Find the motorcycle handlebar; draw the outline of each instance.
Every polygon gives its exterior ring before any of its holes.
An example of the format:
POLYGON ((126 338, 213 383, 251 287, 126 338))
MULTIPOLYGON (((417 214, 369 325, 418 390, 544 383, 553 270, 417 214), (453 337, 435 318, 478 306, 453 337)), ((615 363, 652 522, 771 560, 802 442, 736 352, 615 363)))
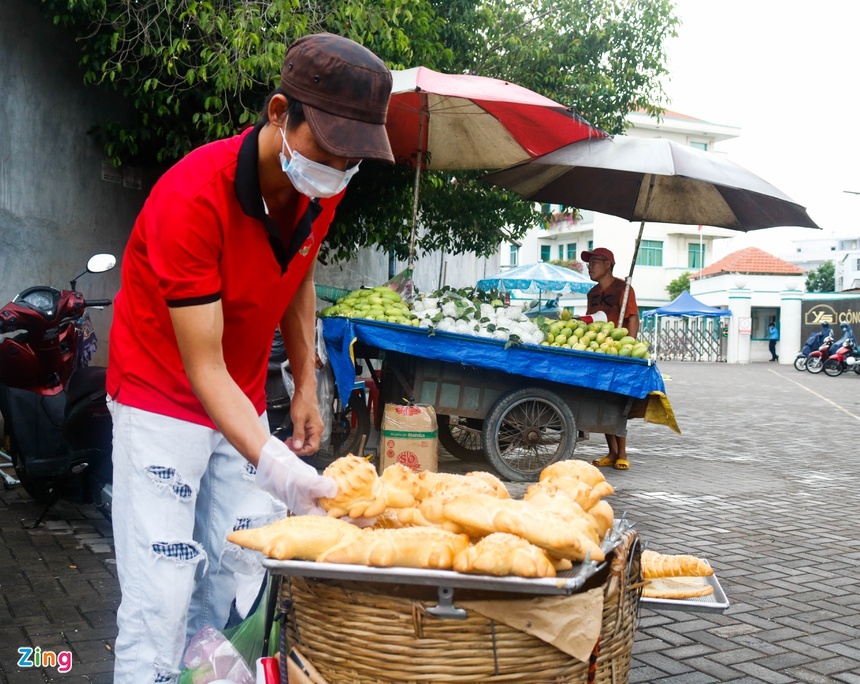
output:
POLYGON ((87 308, 100 307, 106 307, 112 305, 112 300, 108 299, 99 299, 97 300, 86 300, 85 305, 87 308))

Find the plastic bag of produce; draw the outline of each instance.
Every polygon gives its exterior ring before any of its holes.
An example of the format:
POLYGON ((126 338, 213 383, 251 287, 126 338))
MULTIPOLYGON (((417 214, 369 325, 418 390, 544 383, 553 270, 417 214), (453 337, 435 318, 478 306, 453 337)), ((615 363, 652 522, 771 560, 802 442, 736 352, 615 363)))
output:
POLYGON ((384 284, 400 294, 403 301, 409 303, 413 301, 416 295, 412 269, 407 269, 395 275, 384 284))

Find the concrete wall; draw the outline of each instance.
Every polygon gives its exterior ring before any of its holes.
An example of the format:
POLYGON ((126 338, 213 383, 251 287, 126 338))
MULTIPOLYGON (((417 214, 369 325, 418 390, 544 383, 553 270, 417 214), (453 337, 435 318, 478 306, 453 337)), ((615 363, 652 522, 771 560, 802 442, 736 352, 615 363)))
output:
MULTIPOLYGON (((102 180, 102 154, 100 144, 87 132, 104 113, 119 110, 120 102, 83 87, 78 54, 72 38, 51 23, 33 0, 3 0, 0 4, 0 194, 0 301, 3 305, 24 288, 39 284, 68 289, 70 279, 84 270, 89 255, 108 251, 120 258, 135 217, 145 197, 145 191, 102 180)), ((77 286, 89 298, 112 298, 119 287, 119 267, 110 273, 83 276, 77 286)), ((96 362, 104 362, 111 312, 93 312, 93 320, 101 343, 96 362)))

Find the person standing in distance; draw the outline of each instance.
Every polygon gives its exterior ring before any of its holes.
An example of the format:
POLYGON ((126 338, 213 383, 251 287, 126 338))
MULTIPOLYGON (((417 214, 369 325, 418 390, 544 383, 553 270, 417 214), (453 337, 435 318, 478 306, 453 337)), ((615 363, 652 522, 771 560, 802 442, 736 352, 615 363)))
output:
POLYGON ((314 337, 316 300, 313 277, 316 257, 347 184, 365 158, 394 162, 384 123, 392 86, 391 72, 376 55, 353 41, 329 33, 302 37, 287 49, 279 87, 271 94, 257 124, 237 136, 205 145, 191 152, 159 178, 138 217, 125 252, 110 341, 107 386, 114 423, 114 533, 121 598, 115 654, 115 684, 178 681, 186 641, 204 626, 224 628, 236 589, 235 577, 220 564, 226 533, 246 525, 250 517, 273 511, 276 498, 296 514, 320 512, 314 500, 337 495, 337 484, 298 458, 318 451, 322 424, 316 398, 314 337), (267 361, 276 327, 281 330, 296 386, 290 414, 296 429, 287 444, 269 435, 265 413, 267 361))
POLYGON ((775 323, 775 319, 771 318, 768 328, 769 351, 771 355, 770 362, 778 362, 778 356, 776 352, 776 346, 779 339, 779 334, 778 329, 775 323))
MULTIPOLYGON (((581 317, 585 322, 602 321, 609 321, 618 326, 625 289, 625 281, 612 275, 615 262, 614 254, 608 249, 600 247, 589 251, 582 251, 581 260, 587 264, 589 278, 597 283, 587 294, 587 316, 581 317)), ((609 454, 593 461, 593 465, 603 467, 611 466, 620 470, 627 470, 631 466, 627 457, 626 436, 605 434, 609 454)), ((638 308, 634 290, 630 287, 622 327, 627 328, 629 336, 638 336, 639 326, 638 308)))

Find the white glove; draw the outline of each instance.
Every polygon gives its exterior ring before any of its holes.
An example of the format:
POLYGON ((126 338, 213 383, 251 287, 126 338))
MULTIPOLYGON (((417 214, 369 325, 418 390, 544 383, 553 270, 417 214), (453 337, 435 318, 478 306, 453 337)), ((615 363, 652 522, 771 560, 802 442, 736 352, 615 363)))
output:
POLYGON ((314 467, 304 462, 276 437, 272 436, 266 442, 261 452, 257 466, 256 481, 257 486, 283 502, 296 515, 325 515, 324 511, 314 501, 321 497, 333 498, 337 495, 338 487, 335 481, 331 478, 319 475, 314 467))

